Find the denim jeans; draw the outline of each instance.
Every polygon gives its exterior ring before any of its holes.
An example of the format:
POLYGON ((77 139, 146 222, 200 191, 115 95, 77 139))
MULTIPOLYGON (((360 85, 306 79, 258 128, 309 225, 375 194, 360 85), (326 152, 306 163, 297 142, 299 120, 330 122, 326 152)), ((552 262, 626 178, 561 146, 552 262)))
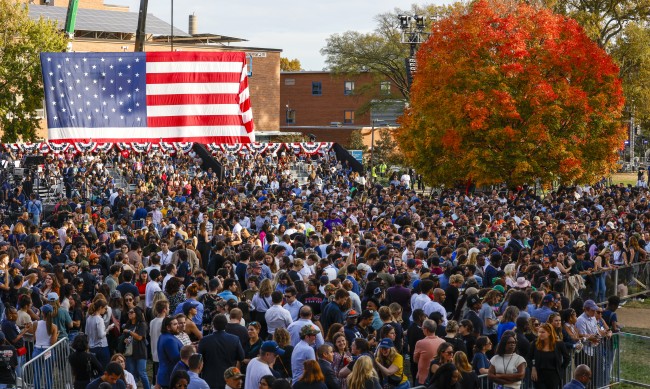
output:
POLYGON ((107 346, 105 347, 96 347, 90 348, 90 352, 94 353, 100 363, 102 367, 104 370, 110 361, 110 352, 108 347, 107 346))
POLYGON ((599 274, 595 276, 595 285, 594 290, 596 304, 605 301, 606 291, 605 276, 607 276, 603 273, 604 274, 599 274))
POLYGON ((142 383, 143 389, 150 389, 150 385, 146 370, 146 359, 135 359, 132 357, 126 357, 126 370, 130 372, 133 376, 137 384, 138 378, 142 383))
MULTIPOLYGON (((37 389, 48 389, 52 387, 52 362, 54 359, 52 355, 48 360, 41 359, 33 365, 34 373, 34 388, 37 389), (44 388, 41 385, 41 373, 45 375, 44 381, 45 385, 44 388)), ((32 354, 32 359, 43 353, 47 348, 34 347, 32 354)))

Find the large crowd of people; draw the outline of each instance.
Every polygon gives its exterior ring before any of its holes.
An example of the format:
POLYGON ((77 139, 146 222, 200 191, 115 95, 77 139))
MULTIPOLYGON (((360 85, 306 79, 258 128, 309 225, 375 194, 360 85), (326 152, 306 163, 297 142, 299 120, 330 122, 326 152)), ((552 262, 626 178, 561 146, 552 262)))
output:
MULTIPOLYGON (((255 152, 215 154, 226 170, 222 177, 202 168, 196 153, 127 153, 114 150, 104 152, 47 154, 43 166, 1 186, 0 201, 5 211, 0 246, 1 343, 4 350, 13 350, 14 355, 0 360, 13 374, 0 373, 0 384, 12 385, 28 357, 34 358, 65 337, 74 351, 69 358, 75 389, 114 388, 243 388, 404 389, 422 384, 429 388, 476 388, 488 382, 514 389, 531 380, 537 388, 601 386, 606 381, 591 380, 592 370, 609 368, 594 352, 622 327, 615 314, 621 299, 644 271, 650 245, 650 215, 646 188, 601 185, 557 188, 541 197, 530 188, 504 188, 472 193, 454 189, 415 191, 411 184, 418 180, 412 171, 399 174, 385 171, 366 178, 328 152, 309 154, 255 152), (62 182, 61 197, 48 215, 34 188, 44 183, 62 182), (576 354, 583 356, 572 381, 566 382, 567 370, 576 354), (307 172, 306 183, 291 175, 297 163, 307 172), (130 188, 115 186, 115 174, 130 188)), ((3 159, 20 160, 20 153, 4 152, 3 159)), ((52 374, 43 374, 41 386, 51 384, 52 374)))

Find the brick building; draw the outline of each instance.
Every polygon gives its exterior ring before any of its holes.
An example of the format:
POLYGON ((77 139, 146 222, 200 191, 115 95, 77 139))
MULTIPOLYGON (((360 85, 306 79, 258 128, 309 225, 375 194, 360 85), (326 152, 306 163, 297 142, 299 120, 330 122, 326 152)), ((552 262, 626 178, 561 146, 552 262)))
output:
POLYGON ((403 101, 396 98, 399 93, 391 81, 379 81, 369 73, 353 75, 340 75, 325 71, 302 71, 298 72, 280 72, 280 104, 279 108, 280 128, 282 132, 299 132, 306 135, 314 135, 318 141, 332 141, 345 145, 349 144, 351 133, 362 129, 362 136, 370 138, 373 119, 377 127, 387 125, 394 126, 403 109, 403 101), (370 102, 380 98, 394 98, 392 104, 382 104, 381 108, 370 109, 370 102))
MULTIPOLYGON (((173 43, 174 51, 245 51, 248 55, 249 69, 252 73, 249 79, 249 85, 254 119, 257 132, 271 131, 275 132, 279 131, 280 118, 277 108, 280 103, 280 49, 259 48, 242 46, 245 39, 209 34, 190 34, 175 26, 173 43)), ((129 11, 128 7, 104 4, 104 0, 80 0, 72 49, 77 52, 117 52, 134 50, 138 13, 129 11), (118 18, 119 23, 111 23, 118 18)), ((170 30, 172 26, 150 14, 147 17, 145 51, 169 51, 171 47, 170 30)), ((35 19, 42 17, 57 21, 62 28, 65 22, 68 0, 19 0, 30 4, 29 16, 35 19)), ((47 138, 46 125, 43 121, 41 132, 43 139, 47 138)))

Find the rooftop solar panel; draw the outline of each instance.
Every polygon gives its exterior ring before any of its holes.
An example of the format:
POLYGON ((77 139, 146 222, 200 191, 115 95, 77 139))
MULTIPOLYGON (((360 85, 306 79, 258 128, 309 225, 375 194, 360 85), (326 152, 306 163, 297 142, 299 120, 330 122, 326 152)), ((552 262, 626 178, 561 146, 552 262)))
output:
MULTIPOLYGON (((113 11, 90 9, 79 9, 77 16, 75 30, 117 33, 136 33, 138 18, 138 13, 130 12, 113 11)), ((67 10, 65 7, 59 7, 35 5, 29 5, 29 17, 33 19, 37 19, 42 16, 44 19, 56 20, 60 27, 63 28, 65 23, 67 10)), ((163 21, 152 14, 147 14, 146 33, 156 36, 159 35, 169 35, 171 30, 170 24, 163 21)), ((174 30, 174 35, 180 37, 189 37, 190 35, 184 31, 175 27, 174 30)))

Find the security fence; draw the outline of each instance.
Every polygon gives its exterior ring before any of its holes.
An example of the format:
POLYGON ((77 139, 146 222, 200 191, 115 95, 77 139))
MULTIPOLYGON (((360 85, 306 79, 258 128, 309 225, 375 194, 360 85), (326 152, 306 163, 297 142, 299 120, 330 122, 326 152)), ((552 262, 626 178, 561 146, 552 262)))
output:
MULTIPOLYGON (((615 334, 610 338, 602 338, 598 344, 585 343, 580 350, 574 349, 571 350, 571 361, 561 378, 563 385, 571 381, 573 373, 578 365, 584 364, 590 367, 592 372, 592 378, 590 384, 586 387, 589 389, 595 389, 606 388, 610 386, 621 382, 636 383, 630 380, 623 380, 621 377, 621 368, 625 366, 621 362, 621 338, 631 334, 615 334)), ((486 374, 479 376, 479 388, 484 389, 496 389, 502 386, 491 382, 486 374)), ((530 365, 526 370, 526 375, 521 384, 521 389, 532 389, 536 388, 535 382, 530 379, 530 365)))
POLYGON ((31 389, 68 389, 72 388, 73 380, 71 369, 68 359, 70 353, 70 349, 67 338, 63 338, 52 346, 43 350, 38 348, 34 348, 30 360, 23 365, 22 370, 22 376, 18 386, 22 388, 31 389))
POLYGON ((623 299, 646 295, 650 295, 650 261, 644 261, 635 263, 610 270, 595 272, 588 274, 570 276, 564 279, 565 283, 564 295, 571 300, 578 296, 584 299, 593 299, 597 304, 602 304, 606 302, 606 296, 616 295, 623 299))

